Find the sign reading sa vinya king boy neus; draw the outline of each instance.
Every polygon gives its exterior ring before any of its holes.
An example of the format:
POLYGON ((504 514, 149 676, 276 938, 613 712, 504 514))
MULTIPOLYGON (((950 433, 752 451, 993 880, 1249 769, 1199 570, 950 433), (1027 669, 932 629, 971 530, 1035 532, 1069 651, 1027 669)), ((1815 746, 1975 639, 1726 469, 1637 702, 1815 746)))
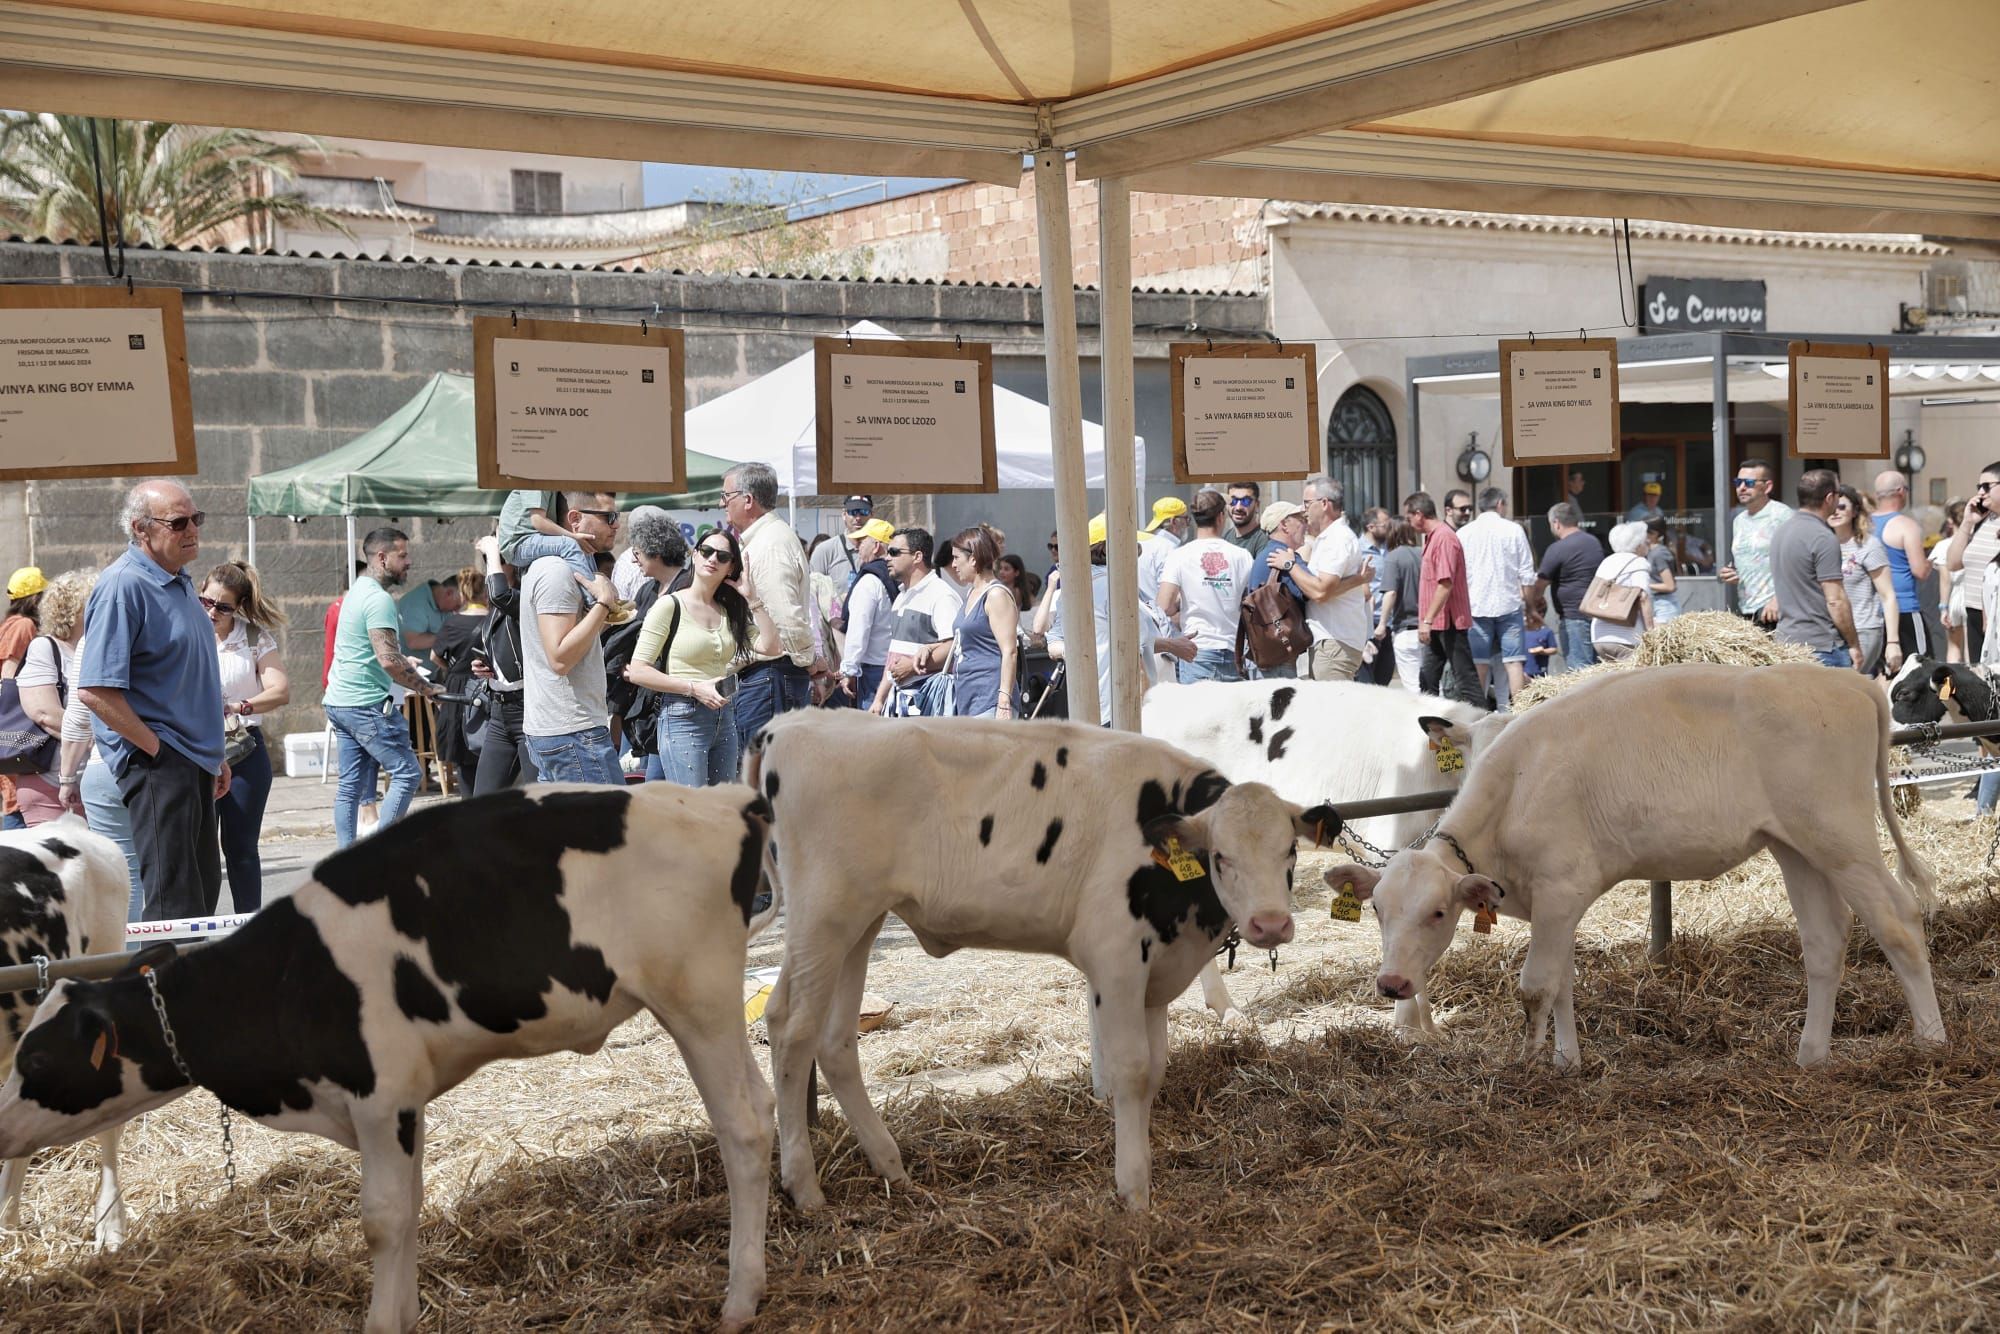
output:
POLYGON ((1315 348, 1310 344, 1214 344, 1177 343, 1170 346, 1175 480, 1184 483, 1227 483, 1244 479, 1298 480, 1316 471, 1318 422, 1315 348))
POLYGON ((0 288, 0 481, 194 473, 197 466, 180 291, 164 288, 19 286, 0 288))
POLYGON ((1528 339, 1499 341, 1503 459, 1507 467, 1616 460, 1620 455, 1617 343, 1612 339, 1528 339))
POLYGON ((686 490, 685 444, 684 337, 681 331, 654 327, 485 317, 474 319, 475 388, 478 482, 484 488, 568 486, 595 490, 681 493, 686 490))
POLYGON ((959 342, 921 342, 882 338, 823 337, 815 340, 817 490, 821 493, 972 493, 998 490, 997 448, 994 419, 991 345, 959 342))
POLYGON ((1788 344, 1790 396, 1789 421, 1789 454, 1800 459, 1888 459, 1890 455, 1888 349, 1865 345, 1794 342, 1788 344))

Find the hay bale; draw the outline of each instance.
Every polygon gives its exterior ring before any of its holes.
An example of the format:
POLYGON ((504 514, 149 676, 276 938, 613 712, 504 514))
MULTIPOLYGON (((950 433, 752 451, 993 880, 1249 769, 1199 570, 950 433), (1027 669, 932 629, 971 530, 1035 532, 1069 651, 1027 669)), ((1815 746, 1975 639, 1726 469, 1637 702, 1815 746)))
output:
POLYGON ((1781 643, 1734 614, 1716 611, 1687 612, 1644 633, 1635 655, 1624 664, 1600 664, 1577 671, 1537 678, 1515 697, 1511 709, 1518 714, 1605 672, 1686 663, 1715 663, 1738 666, 1759 666, 1817 661, 1810 650, 1798 645, 1781 643))

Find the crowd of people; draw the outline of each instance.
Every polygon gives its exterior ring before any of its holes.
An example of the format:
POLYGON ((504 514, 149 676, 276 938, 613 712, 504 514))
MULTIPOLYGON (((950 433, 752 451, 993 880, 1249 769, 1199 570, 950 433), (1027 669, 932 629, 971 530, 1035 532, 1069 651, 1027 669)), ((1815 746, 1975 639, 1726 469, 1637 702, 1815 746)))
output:
MULTIPOLYGON (((1056 536, 1044 579, 987 523, 941 538, 877 516, 870 496, 846 497, 841 531, 804 543, 777 513, 777 478, 766 465, 742 464, 725 475, 721 521, 688 533, 667 513, 599 492, 515 491, 458 576, 407 587, 410 538, 391 526, 367 533, 352 584, 327 611, 322 706, 337 747, 336 844, 401 818, 425 782, 404 704, 412 694, 433 700, 437 754, 475 795, 529 780, 622 783, 640 777, 696 787, 732 779, 747 741, 776 714, 806 707, 862 708, 886 716, 1016 717, 1032 710, 1028 662, 1065 657, 1056 536)), ((1683 560, 1652 492, 1599 540, 1572 499, 1547 511, 1553 539, 1537 556, 1501 488, 1406 496, 1397 514, 1373 507, 1350 519, 1340 483, 1322 474, 1305 480, 1300 501, 1264 500, 1255 481, 1156 500, 1135 554, 1140 600, 1136 624, 1113 625, 1104 516, 1088 528, 1101 713, 1109 719, 1111 638, 1125 634, 1155 680, 1356 679, 1501 707, 1535 675, 1630 657, 1645 630, 1679 615, 1683 560)), ((279 637, 286 619, 245 562, 200 560, 203 515, 180 483, 156 479, 133 486, 119 517, 129 547, 103 571, 14 571, 0 633, 0 792, 9 828, 79 813, 127 852, 135 921, 213 914, 225 870, 236 910, 254 910, 263 899, 259 841, 274 771, 261 720, 292 699, 279 637)), ((1774 468, 1755 459, 1738 469, 1724 582, 1735 587, 1740 614, 1833 667, 1893 676, 1908 654, 1979 663, 2000 649, 2000 462, 1934 536, 1911 514, 1907 479, 1887 470, 1866 495, 1823 468, 1801 474, 1791 506, 1776 498, 1774 468)), ((1980 811, 1992 810, 2000 783, 1982 781, 1980 811)))

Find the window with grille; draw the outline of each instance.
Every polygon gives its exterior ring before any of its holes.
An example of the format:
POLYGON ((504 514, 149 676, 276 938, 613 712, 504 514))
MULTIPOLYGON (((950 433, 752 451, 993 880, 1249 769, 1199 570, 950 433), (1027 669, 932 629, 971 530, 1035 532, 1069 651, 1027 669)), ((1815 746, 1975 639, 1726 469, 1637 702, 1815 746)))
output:
POLYGON ((1381 506, 1395 512, 1398 504, 1396 431, 1387 405, 1371 390, 1358 384, 1347 389, 1336 402, 1327 428, 1327 472, 1343 489, 1346 513, 1356 515, 1370 506, 1381 506))
POLYGON ((513 170, 512 175, 513 197, 513 211, 518 214, 546 215, 561 214, 563 210, 561 173, 523 170, 513 170))

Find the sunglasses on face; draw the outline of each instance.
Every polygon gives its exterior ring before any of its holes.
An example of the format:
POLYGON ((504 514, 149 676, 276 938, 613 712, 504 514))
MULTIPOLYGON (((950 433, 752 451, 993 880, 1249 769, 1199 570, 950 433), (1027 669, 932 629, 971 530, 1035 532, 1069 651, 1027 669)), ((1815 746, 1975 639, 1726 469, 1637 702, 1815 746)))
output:
POLYGON ((198 598, 198 602, 207 611, 221 611, 234 614, 238 609, 235 605, 203 596, 198 598))
POLYGON ((1765 483, 1768 479, 1748 476, 1739 476, 1734 479, 1735 487, 1740 488, 1753 487, 1765 483))
POLYGON ((615 525, 617 518, 617 512, 612 510, 579 508, 575 512, 583 515, 597 517, 609 525, 615 525))
POLYGON ((912 549, 903 547, 891 546, 885 547, 885 554, 890 557, 899 557, 911 554, 912 549))
POLYGON ((1252 497, 1233 497, 1228 500, 1228 505, 1232 508, 1246 508, 1251 506, 1255 503, 1252 497))
POLYGON ((197 511, 189 515, 176 516, 171 518, 156 516, 147 516, 145 522, 164 526, 176 533, 185 532, 191 524, 197 531, 204 526, 206 517, 205 512, 197 511))
POLYGON ((698 554, 717 561, 733 561, 733 552, 727 548, 719 548, 707 545, 703 545, 697 548, 698 554))
POLYGON ((1978 492, 1983 493, 1994 488, 1997 484, 1993 482, 1986 481, 1982 481, 1977 484, 1976 489, 1978 492))
POLYGON ((1471 513, 1473 508, 1470 504, 1461 506, 1449 506, 1446 508, 1453 512, 1464 513, 1471 513))
POLYGON ((1053 555, 1058 553, 1058 545, 1055 543, 1048 543, 1047 548, 1048 552, 1053 555))

